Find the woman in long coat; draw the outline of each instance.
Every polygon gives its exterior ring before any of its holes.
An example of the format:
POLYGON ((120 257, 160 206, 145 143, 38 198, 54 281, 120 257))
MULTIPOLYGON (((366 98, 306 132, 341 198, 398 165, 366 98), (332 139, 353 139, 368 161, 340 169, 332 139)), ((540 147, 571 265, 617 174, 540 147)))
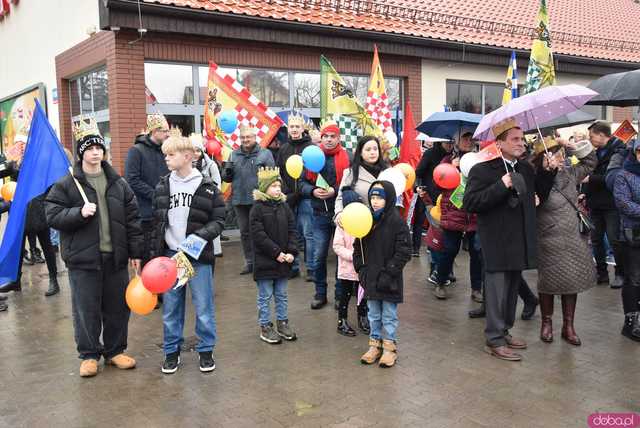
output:
MULTIPOLYGON (((538 288, 542 318, 540 338, 545 342, 553 342, 552 318, 555 294, 561 296, 563 320, 562 338, 572 345, 579 346, 581 342, 574 328, 574 317, 578 293, 588 290, 596 284, 596 272, 594 262, 586 240, 580 233, 580 221, 575 208, 578 198, 577 185, 592 172, 597 163, 597 158, 592 146, 587 141, 578 143, 578 147, 562 140, 545 140, 547 150, 554 152, 552 161, 558 168, 549 197, 537 208, 538 260, 538 288), (574 154, 580 162, 572 166, 567 154, 574 154)), ((547 160, 541 155, 546 151, 542 143, 537 143, 535 149, 537 157, 534 162, 538 168, 547 160)))

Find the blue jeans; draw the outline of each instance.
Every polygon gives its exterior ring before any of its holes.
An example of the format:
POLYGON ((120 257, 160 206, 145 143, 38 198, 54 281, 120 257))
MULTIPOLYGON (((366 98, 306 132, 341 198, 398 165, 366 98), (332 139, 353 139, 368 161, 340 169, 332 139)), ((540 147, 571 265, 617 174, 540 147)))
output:
POLYGON ((276 316, 277 320, 288 320, 288 299, 287 288, 288 278, 277 278, 279 279, 257 280, 258 293, 257 298, 258 320, 260 326, 268 325, 271 321, 270 306, 271 297, 275 297, 275 302, 276 316))
MULTIPOLYGON (((214 304, 214 286, 212 265, 191 262, 195 271, 195 276, 184 286, 176 290, 171 289, 163 295, 164 354, 168 354, 178 352, 184 340, 183 335, 185 316, 185 300, 187 286, 191 289, 192 300, 196 316, 195 332, 199 339, 196 349, 197 352, 211 352, 216 344, 216 324, 214 304)), ((172 251, 168 256, 174 255, 172 251)))
MULTIPOLYGON (((313 220, 313 210, 310 198, 303 198, 299 203, 296 210, 296 221, 299 239, 300 237, 301 247, 304 251, 304 261, 307 271, 314 271, 314 253, 313 220)), ((292 268, 293 271, 299 271, 300 265, 299 256, 297 256, 294 261, 292 268)))
POLYGON ((442 252, 430 249, 429 248, 430 260, 430 275, 435 271, 437 270, 438 266, 439 263, 442 256, 442 252))
POLYGON ((370 338, 378 340, 391 340, 395 342, 398 338, 396 333, 399 321, 398 322, 397 311, 398 304, 386 301, 376 300, 367 300, 368 312, 368 317, 370 325, 370 338))
MULTIPOLYGON (((443 285, 451 273, 455 259, 458 255, 464 234, 463 232, 458 231, 444 230, 444 249, 440 254, 437 267, 438 277, 438 282, 443 285)), ((482 287, 482 266, 479 251, 474 244, 476 232, 467 232, 470 242, 469 248, 470 262, 470 278, 472 291, 481 291, 482 287)))
POLYGON ((327 258, 329 249, 329 245, 332 239, 335 228, 330 215, 318 214, 313 216, 313 225, 312 229, 314 246, 313 251, 314 259, 312 265, 314 266, 313 270, 314 274, 315 291, 316 297, 326 297, 327 293, 327 258))

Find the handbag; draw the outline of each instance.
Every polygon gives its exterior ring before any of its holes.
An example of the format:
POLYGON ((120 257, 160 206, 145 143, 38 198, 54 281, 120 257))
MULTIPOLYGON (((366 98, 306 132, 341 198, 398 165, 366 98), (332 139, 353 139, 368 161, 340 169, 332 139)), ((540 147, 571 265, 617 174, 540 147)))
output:
POLYGON ((562 195, 576 212, 579 219, 580 225, 580 232, 585 234, 596 228, 594 224, 587 214, 581 211, 577 206, 570 198, 554 185, 552 188, 562 195))
POLYGON ((444 251, 444 234, 442 229, 434 225, 430 225, 427 232, 426 236, 424 238, 424 242, 428 248, 434 251, 444 251))
POLYGON ((627 244, 631 247, 636 248, 640 248, 640 227, 636 227, 632 228, 623 228, 623 236, 627 244))

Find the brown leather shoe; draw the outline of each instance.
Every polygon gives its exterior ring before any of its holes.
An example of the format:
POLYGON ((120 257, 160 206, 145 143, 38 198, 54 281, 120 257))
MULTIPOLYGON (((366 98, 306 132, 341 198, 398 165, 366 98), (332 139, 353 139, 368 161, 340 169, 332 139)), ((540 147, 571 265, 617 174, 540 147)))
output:
POLYGON ((508 347, 512 349, 526 349, 527 345, 525 341, 521 339, 515 338, 513 336, 509 335, 505 335, 505 340, 507 344, 508 347))
POLYGON ((509 347, 505 346, 492 347, 490 346, 485 346, 485 351, 491 355, 497 358, 508 361, 520 361, 522 358, 522 356, 512 351, 509 347))
POLYGON ((369 341, 369 349, 361 358, 361 363, 366 364, 373 364, 379 359, 382 354, 382 341, 370 338, 369 341))
POLYGON ((397 347, 394 341, 390 340, 383 340, 382 348, 383 346, 383 352, 379 362, 380 367, 391 367, 396 364, 397 356, 397 347))
POLYGON ((135 368, 136 364, 135 359, 123 353, 122 353, 115 356, 110 359, 106 360, 106 364, 116 366, 117 368, 125 370, 135 368))
POLYGON ((92 377, 98 375, 98 361, 94 359, 87 359, 83 360, 80 366, 79 373, 81 377, 92 377))

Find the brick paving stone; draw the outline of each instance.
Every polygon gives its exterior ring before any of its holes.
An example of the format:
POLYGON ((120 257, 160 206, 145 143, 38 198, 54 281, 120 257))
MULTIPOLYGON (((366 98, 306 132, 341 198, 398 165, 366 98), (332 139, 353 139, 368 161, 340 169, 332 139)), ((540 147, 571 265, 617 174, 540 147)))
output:
MULTIPOLYGON (((163 355, 157 344, 162 342, 161 311, 143 317, 132 315, 129 330, 129 352, 139 361, 136 370, 122 371, 101 365, 97 378, 80 379, 73 335, 67 273, 60 274, 61 294, 48 299, 41 295, 47 287, 46 266, 25 267, 22 293, 9 293, 9 311, 0 314, 0 426, 23 427, 55 426, 72 427, 190 426, 251 427, 370 427, 374 426, 463 427, 584 427, 589 414, 596 411, 639 411, 640 387, 634 372, 640 353, 638 346, 621 336, 620 292, 601 286, 579 296, 576 326, 584 345, 576 349, 560 340, 561 314, 558 300, 554 318, 556 341, 546 345, 538 340, 540 313, 531 321, 517 320, 513 333, 529 342, 522 363, 508 363, 492 358, 482 351, 484 320, 470 320, 466 313, 471 307, 467 254, 461 254, 455 268, 458 281, 447 301, 436 301, 425 281, 429 262, 426 256, 411 261, 405 270, 405 303, 400 306, 399 359, 396 368, 387 369, 359 364, 359 356, 368 348, 366 335, 347 338, 336 334, 336 314, 331 304, 318 312, 308 309, 314 286, 299 279, 289 283, 289 316, 300 340, 273 347, 258 340, 255 282, 237 275, 240 246, 234 242, 224 245, 225 257, 218 260, 215 271, 216 309, 219 339, 215 352, 217 370, 205 376, 198 371, 197 353, 183 350, 183 364, 177 374, 165 377, 160 371, 163 355)), ((194 311, 189 301, 184 337, 193 340, 194 311)), ((535 288, 536 272, 526 272, 526 279, 535 288)), ((356 320, 353 304, 349 316, 356 320)))

